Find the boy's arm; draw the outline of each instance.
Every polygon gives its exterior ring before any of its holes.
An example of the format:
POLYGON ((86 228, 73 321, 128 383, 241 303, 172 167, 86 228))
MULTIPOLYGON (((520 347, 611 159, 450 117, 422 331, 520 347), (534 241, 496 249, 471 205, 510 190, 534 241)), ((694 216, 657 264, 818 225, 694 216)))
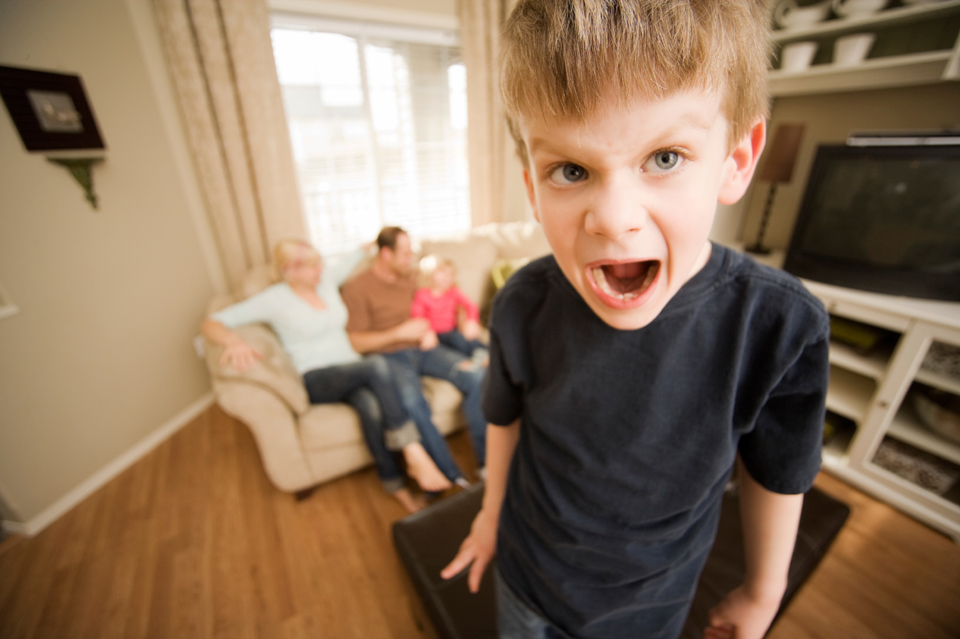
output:
POLYGON ((705 630, 705 639, 761 639, 775 617, 787 585, 788 572, 799 525, 803 494, 785 495, 768 491, 750 476, 749 472, 740 465, 740 500, 746 573, 744 583, 725 597, 710 613, 711 627, 705 630))
POLYGON ((471 593, 478 592, 483 572, 495 555, 497 532, 500 513, 506 490, 508 471, 519 437, 520 419, 507 426, 489 425, 487 429, 487 448, 486 463, 487 473, 482 506, 472 525, 470 533, 462 544, 457 555, 440 573, 445 580, 453 577, 469 566, 468 586, 471 593))

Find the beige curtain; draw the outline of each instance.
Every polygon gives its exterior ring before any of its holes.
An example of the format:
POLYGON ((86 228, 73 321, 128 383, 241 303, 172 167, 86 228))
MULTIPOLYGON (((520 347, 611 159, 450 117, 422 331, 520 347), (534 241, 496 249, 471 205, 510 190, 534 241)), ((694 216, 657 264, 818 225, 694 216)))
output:
POLYGON ((515 155, 513 142, 507 129, 500 104, 497 82, 497 56, 501 26, 518 0, 460 0, 461 49, 467 73, 468 123, 468 139, 470 163, 470 185, 472 222, 476 226, 492 222, 507 221, 525 216, 522 189, 517 187, 520 173, 520 164, 515 155))
POLYGON ((175 90, 226 275, 232 289, 238 290, 241 277, 251 268, 269 262, 272 244, 285 237, 306 237, 291 148, 269 34, 269 14, 264 0, 152 0, 175 90))

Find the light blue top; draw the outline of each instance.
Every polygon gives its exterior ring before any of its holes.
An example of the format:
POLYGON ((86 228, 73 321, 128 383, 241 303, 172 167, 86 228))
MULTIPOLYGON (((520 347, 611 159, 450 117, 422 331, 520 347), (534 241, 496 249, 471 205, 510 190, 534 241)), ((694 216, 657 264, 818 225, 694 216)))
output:
POLYGON ((230 328, 252 323, 266 323, 275 331, 298 372, 302 374, 311 370, 359 361, 361 357, 353 348, 345 330, 348 315, 339 293, 339 288, 366 254, 361 249, 326 265, 316 292, 327 307, 322 310, 316 309, 297 295, 286 282, 277 283, 243 301, 212 314, 213 318, 230 328))

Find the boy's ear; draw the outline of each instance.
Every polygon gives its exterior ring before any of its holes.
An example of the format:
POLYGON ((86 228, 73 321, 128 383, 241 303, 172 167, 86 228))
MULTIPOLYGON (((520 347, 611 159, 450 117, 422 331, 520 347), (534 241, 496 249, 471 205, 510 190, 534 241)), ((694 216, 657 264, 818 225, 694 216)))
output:
POLYGON ((734 204, 743 196, 750 183, 766 141, 766 124, 765 119, 761 118, 752 126, 734 148, 726 159, 725 172, 718 198, 719 203, 727 205, 734 204))
POLYGON ((536 199, 532 180, 528 168, 523 168, 523 178, 532 212, 537 222, 541 222, 538 208, 536 203, 536 199))

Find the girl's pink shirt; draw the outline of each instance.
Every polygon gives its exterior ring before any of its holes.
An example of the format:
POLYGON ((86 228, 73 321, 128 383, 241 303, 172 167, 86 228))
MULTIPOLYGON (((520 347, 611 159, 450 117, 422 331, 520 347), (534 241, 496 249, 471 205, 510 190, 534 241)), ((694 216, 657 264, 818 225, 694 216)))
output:
POLYGON ((416 291, 411 310, 411 316, 417 318, 424 318, 428 320, 433 330, 438 334, 448 332, 457 328, 458 310, 463 307, 469 320, 479 321, 479 314, 478 307, 464 294, 455 286, 440 295, 435 295, 431 289, 425 287, 416 291))

